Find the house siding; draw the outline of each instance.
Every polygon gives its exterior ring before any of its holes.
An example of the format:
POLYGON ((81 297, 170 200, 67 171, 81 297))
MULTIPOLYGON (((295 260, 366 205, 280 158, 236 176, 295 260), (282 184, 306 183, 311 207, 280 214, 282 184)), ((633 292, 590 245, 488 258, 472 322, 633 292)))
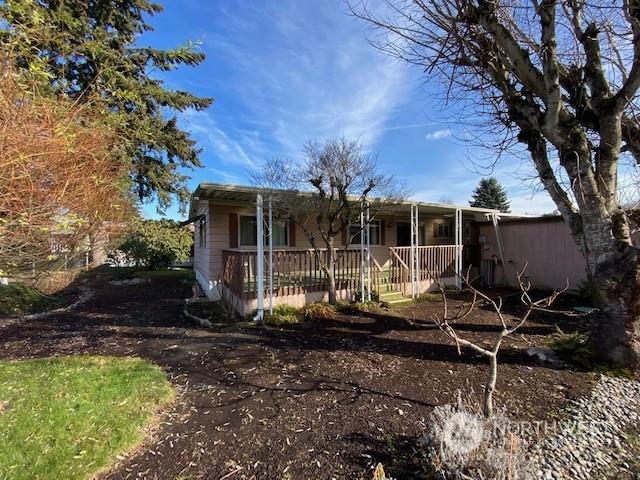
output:
MULTIPOLYGON (((569 229, 563 220, 554 218, 525 221, 501 222, 499 228, 504 250, 504 268, 496 268, 494 274, 494 283, 517 287, 516 274, 527 264, 525 276, 534 288, 564 288, 568 279, 570 289, 575 289, 586 277, 586 263, 572 237, 569 229)), ((482 262, 500 258, 494 230, 492 224, 481 224, 479 233, 486 239, 481 248, 482 262)))

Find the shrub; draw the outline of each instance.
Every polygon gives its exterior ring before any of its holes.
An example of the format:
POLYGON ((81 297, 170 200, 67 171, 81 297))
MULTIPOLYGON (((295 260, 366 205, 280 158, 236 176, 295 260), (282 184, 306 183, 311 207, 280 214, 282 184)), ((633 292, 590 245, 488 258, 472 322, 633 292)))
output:
POLYGON ((431 416, 431 429, 424 438, 423 443, 427 460, 431 471, 444 478, 489 478, 499 480, 522 480, 530 478, 530 467, 525 457, 526 451, 526 443, 514 434, 509 427, 509 419, 501 412, 488 419, 484 418, 479 405, 470 401, 465 402, 459 401, 457 405, 444 405, 436 407, 431 416))
MULTIPOLYGON (((378 302, 379 300, 379 293, 376 291, 371 291, 371 300, 367 300, 364 302, 378 302)), ((362 297, 362 291, 360 290, 356 290, 353 294, 354 301, 359 303, 362 297)), ((365 289, 365 297, 368 296, 366 295, 367 291, 365 289)))
POLYGON ((303 307, 300 312, 303 318, 307 321, 316 322, 324 320, 336 318, 335 317, 336 310, 335 307, 327 303, 323 302, 313 302, 315 303, 308 304, 303 307))
POLYGON ((265 325, 278 326, 287 325, 299 323, 301 316, 299 310, 294 307, 284 304, 273 307, 273 313, 265 312, 263 321, 265 325))
POLYGON ((588 370, 592 369, 595 365, 595 351, 589 335, 585 333, 575 332, 570 334, 562 333, 556 334, 550 344, 550 347, 557 352, 559 357, 568 362, 580 368, 588 370))
POLYGON ((39 290, 22 284, 12 283, 12 284, 0 286, 0 315, 19 315, 43 311, 57 306, 56 300, 50 297, 43 295, 39 290))
POLYGON ((343 301, 338 301, 334 306, 335 311, 341 313, 349 314, 353 312, 354 310, 353 306, 351 303, 343 301))
POLYGON ((138 267, 153 269, 168 267, 176 262, 185 261, 189 256, 193 241, 192 234, 185 228, 181 228, 177 222, 166 220, 145 220, 136 223, 130 234, 123 241, 115 252, 110 253, 109 257, 111 262, 120 263, 120 267, 124 263, 132 264, 138 267))

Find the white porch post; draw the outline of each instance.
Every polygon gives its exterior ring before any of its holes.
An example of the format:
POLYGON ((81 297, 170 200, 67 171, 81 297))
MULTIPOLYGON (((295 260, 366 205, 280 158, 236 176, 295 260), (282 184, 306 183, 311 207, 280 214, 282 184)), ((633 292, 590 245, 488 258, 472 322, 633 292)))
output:
POLYGON ((256 269, 257 279, 257 313, 253 320, 262 320, 264 316, 264 227, 263 204, 262 194, 257 194, 256 211, 257 241, 256 269))
POLYGON ((411 269, 412 291, 412 298, 418 298, 420 293, 419 288, 419 277, 420 279, 419 270, 419 228, 418 205, 411 205, 411 246, 410 251, 411 269))
POLYGON ((462 289, 462 245, 463 241, 462 237, 463 231, 462 209, 456 209, 455 214, 455 243, 456 247, 455 262, 455 276, 456 274, 455 284, 457 289, 462 289))
POLYGON ((273 227, 272 204, 272 199, 270 196, 268 207, 268 227, 269 243, 268 266, 269 270, 268 273, 269 285, 268 283, 269 293, 269 313, 273 315, 273 227))
POLYGON ((371 302, 371 285, 370 262, 370 214, 369 205, 370 204, 366 203, 366 259, 365 267, 367 290, 367 300, 371 302))
POLYGON ((360 274, 360 299, 363 304, 366 301, 371 301, 371 287, 370 264, 370 217, 369 204, 363 200, 360 216, 360 251, 361 255, 360 274))

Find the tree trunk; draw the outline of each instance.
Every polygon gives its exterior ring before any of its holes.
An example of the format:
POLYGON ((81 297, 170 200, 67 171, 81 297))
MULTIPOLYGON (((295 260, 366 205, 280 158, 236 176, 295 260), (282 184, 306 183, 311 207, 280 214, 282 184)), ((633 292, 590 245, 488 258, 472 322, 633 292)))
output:
POLYGON ((335 253, 333 247, 333 243, 331 242, 327 251, 327 259, 325 272, 327 279, 327 285, 328 297, 329 304, 334 305, 337 303, 336 285, 334 271, 335 253))
POLYGON ((598 288, 599 297, 597 301, 600 311, 595 329, 592 336, 599 358, 613 366, 620 366, 640 371, 640 270, 639 265, 640 255, 637 248, 624 244, 619 246, 614 255, 610 255, 606 262, 596 263, 593 278, 598 288))
POLYGON ((493 355, 489 356, 490 368, 490 375, 489 380, 486 385, 484 391, 484 404, 483 411, 485 418, 490 418, 493 414, 493 401, 492 396, 495 389, 496 382, 497 378, 497 352, 493 355))

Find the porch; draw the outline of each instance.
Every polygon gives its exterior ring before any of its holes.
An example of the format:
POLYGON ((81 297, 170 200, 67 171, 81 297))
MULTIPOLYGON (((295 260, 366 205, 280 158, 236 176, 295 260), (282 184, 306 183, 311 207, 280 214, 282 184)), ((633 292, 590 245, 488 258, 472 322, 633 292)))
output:
MULTIPOLYGON (((339 298, 353 300, 357 293, 370 291, 382 299, 401 296, 407 298, 428 290, 436 278, 451 282, 455 277, 457 252, 462 253, 463 245, 433 245, 410 247, 388 247, 388 260, 381 264, 367 249, 357 248, 337 249, 334 275, 339 298)), ((308 302, 315 293, 318 300, 326 290, 326 274, 320 268, 320 256, 327 252, 308 249, 278 249, 273 251, 273 266, 269 268, 268 253, 264 253, 264 272, 265 298, 273 297, 275 303, 289 303, 282 298, 301 296, 308 302)), ((236 249, 224 249, 222 282, 235 297, 245 304, 258 298, 259 285, 258 252, 236 249)))

